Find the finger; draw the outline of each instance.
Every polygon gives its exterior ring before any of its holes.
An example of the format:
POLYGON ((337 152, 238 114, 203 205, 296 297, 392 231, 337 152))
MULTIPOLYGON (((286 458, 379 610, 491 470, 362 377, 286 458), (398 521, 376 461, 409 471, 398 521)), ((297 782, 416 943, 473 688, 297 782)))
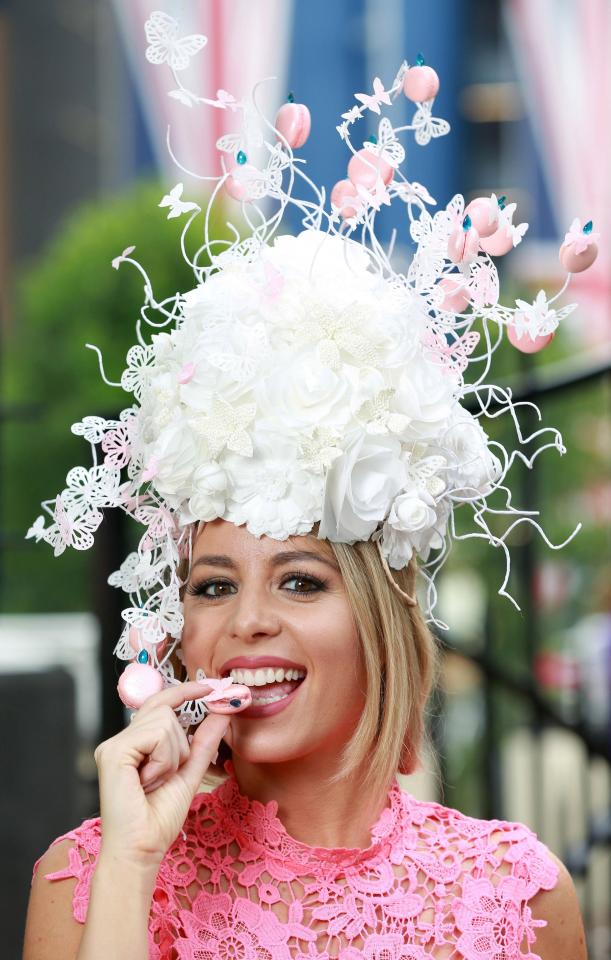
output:
POLYGON ((230 722, 230 718, 220 714, 210 714, 199 726, 192 738, 189 759, 182 765, 179 772, 193 794, 197 791, 208 768, 217 754, 220 742, 226 732, 230 722))
POLYGON ((147 784, 143 788, 143 792, 147 795, 155 791, 166 782, 165 778, 159 778, 147 784))
POLYGON ((147 699, 138 712, 138 716, 145 716, 158 706, 163 705, 169 706, 174 710, 187 701, 203 699, 212 689, 211 685, 205 681, 188 681, 168 687, 147 699))
POLYGON ((170 729, 164 728, 159 731, 157 741, 139 771, 141 782, 150 781, 168 772, 173 772, 179 768, 179 751, 174 731, 170 729))
MULTIPOLYGON (((170 765, 168 771, 175 771, 180 765, 185 763, 190 754, 190 747, 185 733, 180 726, 174 715, 172 713, 169 726, 166 730, 171 750, 171 756, 170 765)), ((156 778, 159 774, 160 767, 157 765, 151 765, 152 756, 150 756, 139 769, 140 779, 142 784, 149 783, 151 778, 156 778)), ((148 719, 154 719, 154 716, 148 719)))

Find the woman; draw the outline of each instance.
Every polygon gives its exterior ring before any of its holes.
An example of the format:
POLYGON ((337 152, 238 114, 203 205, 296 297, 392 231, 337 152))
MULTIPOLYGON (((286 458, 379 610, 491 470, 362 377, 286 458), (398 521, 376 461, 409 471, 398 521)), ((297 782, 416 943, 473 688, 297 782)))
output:
MULTIPOLYGON (((265 170, 247 161, 258 116, 255 99, 239 102, 224 90, 214 102, 179 89, 180 98, 243 113, 242 145, 218 183, 242 204, 253 235, 222 245, 209 238, 206 211, 203 244, 191 261, 198 287, 161 303, 129 247, 113 262, 133 264, 145 276, 145 302, 120 385, 135 397, 117 421, 87 416, 72 429, 91 443, 93 466, 70 471, 66 488, 28 532, 60 553, 68 546, 87 549, 107 507, 118 507, 146 527, 138 548, 109 580, 131 596, 116 654, 130 663, 118 684, 123 701, 137 711, 129 727, 97 749, 102 814, 53 844, 37 866, 28 919, 24 960, 216 960, 324 960, 462 958, 466 960, 583 960, 585 943, 573 886, 563 867, 523 825, 478 821, 401 792, 393 777, 416 767, 434 664, 434 644, 424 620, 434 622, 435 578, 453 541, 478 536, 509 555, 498 522, 538 524, 514 505, 505 477, 519 453, 489 439, 479 420, 508 412, 531 460, 547 445, 563 449, 558 432, 546 428, 523 438, 511 393, 488 382, 488 369, 505 327, 516 326, 514 339, 550 340, 557 313, 499 306, 496 268, 479 240, 498 232, 515 245, 525 230, 512 227, 513 206, 482 197, 466 211, 461 196, 431 218, 427 190, 400 177, 399 131, 413 128, 421 145, 429 139, 437 75, 422 64, 402 66, 388 91, 376 80, 373 96, 360 95, 338 130, 350 147, 350 127, 369 109, 375 112, 403 93, 418 104, 411 127, 393 129, 389 122, 352 158, 330 214, 314 184, 315 202, 294 199, 290 188, 303 173, 292 152, 308 136, 309 113, 291 100, 277 116, 265 170), (404 203, 418 247, 407 273, 395 272, 374 231, 375 211, 395 198, 404 203), (288 203, 299 208, 305 230, 270 242, 288 203), (202 719, 202 676, 233 711, 202 719), (474 532, 457 533, 453 512, 473 510, 474 532), (210 794, 197 793, 208 769, 226 779, 210 794), (269 216, 255 202, 269 195, 281 208, 269 216), (416 559, 424 586, 421 613, 415 598, 416 559), (471 358, 480 336, 473 328, 481 322, 483 352, 471 358), (472 358, 478 373, 471 384, 465 375, 472 358)), ((153 64, 170 58, 179 30, 164 14, 154 14, 147 27, 153 64)), ((159 204, 192 224, 201 211, 176 186, 159 204)), ((566 244, 587 248, 593 240, 585 227, 566 244)), ((202 49, 206 39, 192 37, 179 51, 202 49)), ((221 154, 235 149, 221 137, 221 154)))
MULTIPOLYGON (((207 524, 196 540, 185 596, 184 663, 190 679, 202 667, 208 676, 222 676, 234 660, 245 667, 260 657, 295 664, 305 679, 289 682, 295 691, 258 717, 209 715, 189 743, 173 712, 197 687, 192 680, 152 697, 123 732, 100 746, 95 754, 100 774, 101 815, 49 849, 37 866, 28 918, 24 960, 144 960, 148 957, 311 957, 318 956, 516 958, 528 955, 546 960, 582 960, 586 954, 574 887, 565 868, 520 825, 479 821, 400 793, 392 782, 396 769, 414 769, 422 728, 424 703, 432 678, 434 644, 416 608, 407 607, 389 585, 373 544, 333 545, 307 535, 286 543, 251 536, 244 528, 219 520, 207 524), (231 752, 232 774, 211 796, 197 791, 217 752, 225 743, 231 752)), ((408 588, 411 576, 404 570, 401 582, 408 588)))

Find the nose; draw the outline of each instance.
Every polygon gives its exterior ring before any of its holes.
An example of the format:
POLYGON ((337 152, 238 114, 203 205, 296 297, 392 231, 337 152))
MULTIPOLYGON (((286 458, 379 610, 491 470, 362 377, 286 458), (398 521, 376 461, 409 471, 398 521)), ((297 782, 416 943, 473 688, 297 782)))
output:
POLYGON ((235 638, 246 643, 253 643, 266 638, 277 636, 281 629, 279 618, 273 608, 273 601, 258 589, 254 588, 243 588, 235 599, 232 605, 231 621, 228 625, 230 634, 235 638))

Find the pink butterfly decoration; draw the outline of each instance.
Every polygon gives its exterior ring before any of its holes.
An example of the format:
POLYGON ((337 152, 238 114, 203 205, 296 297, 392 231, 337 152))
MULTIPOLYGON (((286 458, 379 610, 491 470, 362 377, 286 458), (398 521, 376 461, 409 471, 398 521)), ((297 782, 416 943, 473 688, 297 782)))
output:
POLYGON ((429 328, 424 338, 424 346, 432 352, 435 361, 447 370, 464 372, 468 365, 468 358, 479 342, 480 334, 474 331, 469 332, 449 343, 443 336, 429 328))
POLYGON ((143 481, 148 481, 152 479, 156 476, 158 471, 159 465, 157 458, 152 457, 148 464, 143 472, 142 477, 143 481))
POLYGON ((203 684, 207 684, 213 688, 212 692, 203 697, 204 701, 213 702, 220 701, 226 698, 226 691, 234 684, 231 676, 223 678, 207 678, 201 681, 203 684))
POLYGON ((194 376, 195 368, 195 364, 192 362, 186 362, 183 366, 179 372, 177 379, 179 384, 183 385, 189 383, 194 376))
POLYGON ((376 77, 373 82, 373 95, 361 94, 355 94, 355 99, 361 101, 364 106, 376 113, 380 115, 380 104, 391 105, 390 95, 385 90, 380 78, 376 77))

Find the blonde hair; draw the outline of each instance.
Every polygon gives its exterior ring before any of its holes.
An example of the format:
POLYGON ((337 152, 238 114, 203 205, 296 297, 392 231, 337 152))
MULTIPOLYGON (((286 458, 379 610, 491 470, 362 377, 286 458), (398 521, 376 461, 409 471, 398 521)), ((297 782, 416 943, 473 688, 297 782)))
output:
MULTIPOLYGON (((316 540, 317 545, 332 554, 338 565, 357 629, 366 681, 364 709, 354 732, 342 753, 340 768, 332 783, 360 771, 362 786, 384 794, 397 772, 409 774, 417 767, 425 734, 425 709, 437 673, 437 644, 418 606, 410 604, 405 598, 415 596, 416 561, 400 571, 393 571, 390 577, 375 543, 370 541, 347 544, 316 540)), ((232 755, 226 744, 222 743, 217 764, 206 778, 207 783, 218 783, 224 761, 232 755)), ((188 567, 183 566, 181 573, 186 575, 188 567)), ((316 529, 309 536, 315 537, 316 529)))
POLYGON ((358 630, 366 678, 366 695, 364 709, 358 724, 343 753, 339 772, 334 779, 342 778, 359 769, 365 770, 363 784, 379 791, 386 790, 397 771, 406 774, 412 773, 418 764, 425 735, 425 710, 437 673, 437 644, 418 606, 407 604, 404 595, 415 597, 416 566, 414 561, 401 571, 393 571, 392 578, 398 589, 392 587, 375 542, 368 541, 351 544, 329 543, 338 564, 358 630))

